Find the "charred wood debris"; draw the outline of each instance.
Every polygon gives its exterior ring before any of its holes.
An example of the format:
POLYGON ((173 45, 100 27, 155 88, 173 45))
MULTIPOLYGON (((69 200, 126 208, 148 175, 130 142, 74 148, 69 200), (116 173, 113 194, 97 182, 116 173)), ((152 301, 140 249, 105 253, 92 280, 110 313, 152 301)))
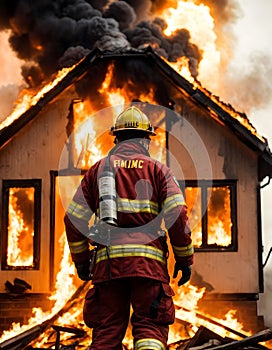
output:
MULTIPOLYGON (((66 313, 75 305, 77 305, 78 301, 89 288, 89 283, 85 281, 77 290, 60 311, 50 318, 41 323, 31 327, 31 328, 0 343, 0 350, 39 350, 44 349, 67 350, 78 350, 84 348, 80 344, 84 339, 88 338, 86 331, 81 328, 67 326, 63 326, 54 324, 58 318, 66 313), (41 339, 46 331, 51 332, 51 336, 54 337, 54 342, 51 342, 47 347, 39 348, 28 345, 39 338, 41 339), (66 336, 65 346, 62 342, 62 333, 69 334, 68 340, 69 344, 67 346, 67 338, 66 336)), ((197 316, 217 326, 221 327, 234 335, 239 336, 240 340, 235 340, 231 338, 223 337, 207 328, 201 325, 193 337, 187 339, 183 339, 168 345, 167 350, 203 350, 207 349, 218 350, 227 350, 232 349, 243 350, 272 349, 272 347, 267 347, 261 343, 269 342, 272 338, 272 328, 268 328, 258 332, 250 336, 245 335, 236 330, 222 324, 213 318, 197 312, 197 316)), ((188 322, 178 318, 177 317, 176 322, 184 325, 185 329, 191 325, 188 322)), ((123 344, 123 350, 129 349, 123 344)), ((175 307, 179 309, 180 307, 175 307)))

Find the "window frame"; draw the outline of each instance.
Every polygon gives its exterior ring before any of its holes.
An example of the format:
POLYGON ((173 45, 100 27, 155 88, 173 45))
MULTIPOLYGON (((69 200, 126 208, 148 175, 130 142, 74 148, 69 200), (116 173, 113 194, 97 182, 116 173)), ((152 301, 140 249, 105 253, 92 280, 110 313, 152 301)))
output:
POLYGON ((202 236, 202 243, 201 247, 193 247, 196 252, 238 252, 238 240, 237 217, 237 180, 223 180, 189 180, 179 181, 181 187, 186 201, 186 193, 185 191, 186 187, 197 187, 201 189, 201 212, 202 220, 201 218, 202 236), (208 189, 214 187, 229 187, 230 191, 230 216, 232 224, 231 231, 231 245, 226 247, 222 246, 210 245, 208 243, 208 216, 207 212, 208 204, 208 189))
POLYGON ((40 266, 40 258, 41 224, 41 201, 42 179, 13 179, 11 180, 2 180, 2 227, 3 237, 1 265, 1 270, 39 270, 40 266), (9 211, 9 188, 34 188, 34 219, 33 254, 33 264, 30 266, 14 266, 8 265, 7 260, 8 239, 9 211))
POLYGON ((49 268, 50 274, 49 272, 50 279, 49 284, 51 292, 54 290, 56 273, 55 258, 55 251, 56 247, 55 243, 56 227, 56 197, 58 190, 56 180, 57 182, 57 178, 68 176, 79 176, 83 177, 88 170, 72 168, 74 169, 66 169, 57 171, 51 170, 50 173, 50 212, 50 247, 49 264, 49 268))

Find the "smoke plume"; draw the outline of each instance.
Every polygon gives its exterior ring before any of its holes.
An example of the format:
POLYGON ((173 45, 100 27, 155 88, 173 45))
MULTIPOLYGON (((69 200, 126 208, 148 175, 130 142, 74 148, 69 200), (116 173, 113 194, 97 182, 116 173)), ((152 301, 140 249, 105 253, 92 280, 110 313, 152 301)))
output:
MULTIPOLYGON (((151 45, 155 52, 169 61, 174 62, 182 57, 188 58, 189 66, 192 76, 199 79, 199 68, 202 58, 201 49, 193 43, 188 30, 180 23, 179 28, 170 37, 163 34, 167 23, 159 16, 163 9, 177 6, 178 0, 54 0, 0 0, 0 31, 8 31, 10 47, 22 61, 21 72, 23 78, 28 87, 39 87, 41 82, 63 67, 68 67, 76 63, 93 49, 97 47, 103 51, 111 51, 134 48, 139 49, 151 45)), ((214 73, 217 77, 217 81, 209 79, 209 74, 200 78, 203 85, 208 89, 238 109, 242 108, 244 112, 249 113, 253 108, 266 106, 269 100, 267 95, 271 94, 272 87, 265 75, 272 70, 272 66, 266 58, 265 72, 260 61, 252 59, 250 71, 244 72, 240 70, 229 69, 229 65, 234 56, 236 39, 232 31, 232 26, 238 18, 242 16, 237 0, 194 0, 194 4, 207 5, 214 20, 214 30, 217 37, 216 45, 220 51, 220 65, 217 69, 220 74, 214 73), (241 90, 243 95, 241 99, 241 90)))
POLYGON ((163 6, 163 1, 109 1, 79 0, 40 0, 36 1, 28 0, 20 0, 14 1, 2 0, 0 4, 0 30, 10 30, 9 42, 12 48, 19 58, 25 62, 22 71, 22 75, 29 86, 38 86, 42 80, 54 73, 61 68, 69 66, 75 63, 93 49, 97 47, 104 51, 107 50, 111 51, 127 48, 142 48, 151 44, 155 51, 170 61, 175 61, 178 57, 188 56, 192 75, 196 77, 198 73, 197 69, 202 56, 199 50, 190 40, 190 34, 186 29, 182 29, 168 37, 164 35, 163 30, 166 25, 163 19, 154 17, 154 12, 163 6))

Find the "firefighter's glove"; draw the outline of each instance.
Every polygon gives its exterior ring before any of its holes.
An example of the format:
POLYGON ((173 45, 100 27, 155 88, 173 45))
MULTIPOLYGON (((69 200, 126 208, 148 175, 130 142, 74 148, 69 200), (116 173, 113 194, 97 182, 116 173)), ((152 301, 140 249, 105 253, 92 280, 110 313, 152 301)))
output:
POLYGON ((178 276, 178 272, 180 271, 182 272, 182 276, 179 280, 178 282, 178 286, 180 286, 184 284, 190 280, 191 274, 191 266, 179 266, 178 262, 177 264, 176 262, 174 269, 173 278, 176 278, 178 276))
POLYGON ((88 281, 92 279, 92 278, 90 274, 89 265, 89 261, 88 261, 81 264, 75 264, 75 265, 77 272, 79 278, 84 281, 88 281))

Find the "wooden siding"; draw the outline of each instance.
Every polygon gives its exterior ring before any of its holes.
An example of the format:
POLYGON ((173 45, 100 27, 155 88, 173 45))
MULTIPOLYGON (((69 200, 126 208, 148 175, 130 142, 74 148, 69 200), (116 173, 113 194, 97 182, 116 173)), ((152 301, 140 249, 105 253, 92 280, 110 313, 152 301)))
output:
POLYGON ((173 156, 174 161, 170 161, 170 165, 174 170, 178 179, 182 180, 181 175, 190 180, 201 179, 210 179, 210 174, 216 179, 237 179, 237 210, 238 232, 238 252, 199 252, 195 254, 195 263, 192 270, 202 277, 204 281, 210 284, 213 288, 212 293, 259 293, 258 264, 257 209, 257 155, 247 147, 226 127, 213 120, 200 109, 188 105, 183 107, 187 110, 186 121, 175 123, 169 136, 169 149, 173 156), (178 167, 179 163, 182 173, 178 167), (205 150, 201 149, 204 145, 205 150))
POLYGON ((32 292, 49 292, 49 281, 50 231, 50 170, 58 170, 60 155, 64 147, 67 138, 66 133, 66 129, 68 110, 71 100, 75 97, 72 88, 61 95, 54 101, 46 106, 39 114, 35 120, 21 130, 0 152, 0 170, 1 188, 2 186, 2 179, 28 179, 37 178, 42 180, 41 230, 40 270, 11 270, 1 271, 0 284, 0 292, 5 292, 5 281, 13 282, 15 277, 20 278, 28 282, 32 287, 32 292))

